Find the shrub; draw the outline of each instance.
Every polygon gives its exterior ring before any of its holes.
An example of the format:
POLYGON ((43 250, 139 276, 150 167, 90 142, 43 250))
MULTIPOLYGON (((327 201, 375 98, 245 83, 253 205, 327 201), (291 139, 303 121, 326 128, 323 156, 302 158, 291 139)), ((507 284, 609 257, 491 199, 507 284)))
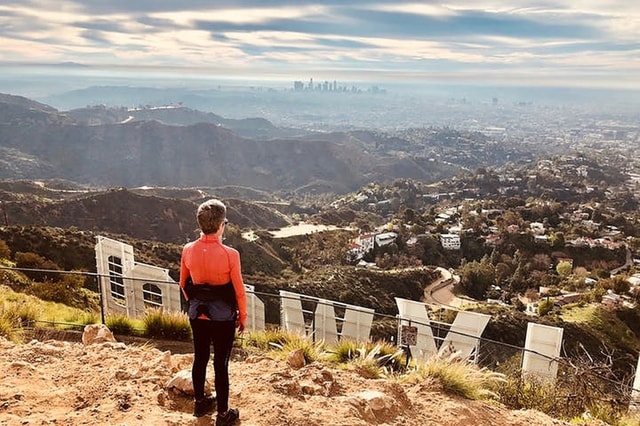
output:
POLYGON ((99 309, 99 295, 83 287, 84 280, 82 276, 78 274, 62 274, 59 281, 53 282, 49 281, 31 283, 30 293, 39 298, 44 300, 66 304, 68 306, 84 309, 99 309))
POLYGON ((487 399, 496 397, 494 390, 497 384, 505 380, 502 374, 483 368, 479 368, 477 365, 462 361, 453 361, 440 358, 436 356, 429 359, 425 362, 419 362, 415 364, 414 371, 407 375, 405 379, 411 381, 429 378, 434 379, 441 386, 444 391, 462 396, 469 399, 487 399))
POLYGON ((380 343, 373 345, 370 343, 362 347, 357 350, 358 355, 353 362, 354 368, 362 377, 369 378, 379 378, 384 376, 391 371, 397 371, 397 367, 400 365, 399 361, 403 354, 403 350, 395 349, 393 353, 388 352, 385 345, 380 343))
POLYGON ((174 339, 179 340, 191 340, 191 329, 187 315, 181 312, 164 312, 160 309, 156 308, 151 308, 146 310, 143 320, 145 330, 144 334, 149 337, 174 339))
MULTIPOLYGON (((0 270, 0 283, 9 286, 12 290, 24 291, 29 288, 31 284, 31 280, 22 273, 18 271, 12 270, 0 270)), ((13 267, 13 264, 7 264, 9 263, 2 260, 1 265, 13 267)))
POLYGON ((620 426, 640 426, 640 416, 637 414, 633 415, 632 413, 628 413, 623 415, 617 420, 617 425, 620 426))
POLYGON ((33 280, 42 282, 47 281, 56 281, 60 279, 60 274, 56 272, 50 272, 60 270, 59 266, 53 262, 44 258, 36 253, 28 252, 17 252, 15 255, 16 268, 32 269, 33 270, 23 271, 25 275, 33 280))
POLYGON ((105 324, 109 329, 112 333, 116 334, 129 335, 133 335, 135 329, 133 321, 127 315, 110 315, 105 318, 105 324))
POLYGON ((63 319, 65 322, 74 323, 80 326, 85 326, 91 324, 96 324, 101 322, 99 312, 93 311, 88 311, 82 312, 78 311, 74 311, 63 319))
POLYGON ((39 319, 39 310, 35 303, 31 303, 27 301, 13 304, 9 310, 15 314, 23 326, 32 326, 35 321, 39 319))
POLYGON ((268 329, 263 332, 248 331, 242 335, 242 341, 244 346, 248 348, 254 348, 260 351, 267 351, 271 350, 275 347, 282 347, 287 341, 288 337, 288 333, 278 328, 273 329, 268 329))
POLYGON ((285 341, 282 343, 270 342, 271 346, 276 348, 274 352, 279 353, 286 357, 289 353, 300 349, 303 351, 305 362, 310 363, 318 360, 324 356, 326 346, 323 341, 315 342, 308 338, 294 333, 284 333, 283 336, 285 341))
POLYGON ((345 363, 351 361, 356 358, 358 353, 359 343, 352 340, 345 339, 340 341, 334 346, 329 349, 327 359, 330 361, 337 363, 345 363))
POLYGON ((11 252, 7 244, 4 240, 0 240, 0 259, 10 259, 11 255, 11 252))
POLYGON ((547 299, 546 299, 539 301, 538 308, 538 315, 540 316, 544 316, 546 315, 553 310, 553 302, 547 299))
POLYGON ((23 341, 24 334, 21 324, 21 319, 15 310, 10 308, 7 310, 3 305, 0 309, 0 335, 6 338, 7 340, 18 343, 23 341))
POLYGON ((509 376, 496 387, 496 391, 499 396, 499 401, 509 407, 516 409, 534 409, 548 414, 562 412, 561 409, 566 403, 566 399, 561 394, 560 389, 556 387, 554 381, 546 380, 540 380, 533 377, 524 378, 518 372, 514 372, 514 375, 509 376))
POLYGON ((609 373, 604 372, 610 368, 587 357, 583 359, 576 357, 570 365, 560 364, 557 378, 552 380, 539 377, 533 374, 523 375, 518 366, 514 362, 508 367, 509 371, 506 375, 506 380, 499 383, 494 389, 500 402, 509 408, 514 410, 527 409, 537 410, 556 418, 570 419, 578 424, 586 418, 597 419, 609 424, 622 426, 628 423, 619 423, 628 406, 628 399, 629 389, 624 386, 603 378, 613 376, 609 373))
POLYGON ((381 376, 383 372, 398 371, 402 369, 403 363, 404 351, 387 342, 381 341, 361 343, 346 339, 341 341, 327 350, 327 360, 338 363, 346 363, 353 362, 370 365, 371 369, 376 371, 375 376, 381 376))

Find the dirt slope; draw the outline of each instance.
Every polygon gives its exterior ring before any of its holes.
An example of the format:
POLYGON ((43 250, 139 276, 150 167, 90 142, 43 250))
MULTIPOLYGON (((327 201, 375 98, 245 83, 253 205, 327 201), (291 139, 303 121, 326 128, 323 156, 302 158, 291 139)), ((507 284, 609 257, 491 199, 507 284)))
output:
MULTIPOLYGON (((198 425, 213 424, 211 415, 197 419, 191 416, 191 397, 166 388, 166 384, 180 370, 189 370, 192 358, 190 354, 176 354, 139 344, 105 343, 85 346, 81 343, 49 340, 18 345, 0 339, 0 425, 198 425)), ((434 383, 402 384, 393 381, 365 379, 353 371, 335 370, 316 363, 294 370, 284 362, 261 356, 243 356, 240 352, 230 364, 231 384, 231 405, 240 408, 242 426, 313 425, 439 425, 545 426, 569 424, 532 411, 511 411, 499 406, 455 397, 439 391, 434 383)))

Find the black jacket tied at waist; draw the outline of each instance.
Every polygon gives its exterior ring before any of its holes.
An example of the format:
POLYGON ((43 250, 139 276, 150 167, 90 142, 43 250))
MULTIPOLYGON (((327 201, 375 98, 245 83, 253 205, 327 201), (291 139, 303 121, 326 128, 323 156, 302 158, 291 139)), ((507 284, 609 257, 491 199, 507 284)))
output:
POLYGON ((231 307, 237 310, 237 303, 235 291, 232 282, 220 285, 200 284, 194 284, 190 276, 188 277, 185 283, 184 291, 189 299, 196 299, 204 302, 217 301, 223 301, 231 307))

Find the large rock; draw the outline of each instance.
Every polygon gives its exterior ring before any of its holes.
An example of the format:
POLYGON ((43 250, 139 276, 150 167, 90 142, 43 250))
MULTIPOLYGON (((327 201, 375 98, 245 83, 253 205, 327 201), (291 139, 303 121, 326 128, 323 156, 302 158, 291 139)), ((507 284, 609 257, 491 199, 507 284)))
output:
POLYGON ((295 369, 299 369, 305 366, 306 362, 303 349, 296 349, 288 354, 287 358, 287 362, 290 367, 295 369))
MULTIPOLYGON (((179 371, 169 380, 165 386, 166 389, 178 391, 190 396, 194 396, 193 387, 193 383, 192 379, 191 370, 184 369, 179 371)), ((205 384, 205 393, 210 394, 212 390, 211 384, 206 379, 205 384)))
POLYGON ((84 331, 82 337, 82 343, 86 346, 93 344, 100 343, 110 342, 115 343, 117 342, 112 333, 105 324, 92 324, 85 326, 84 331))
POLYGON ((389 396, 381 392, 373 390, 366 390, 352 396, 347 399, 348 403, 355 407, 358 412, 360 417, 371 423, 378 423, 390 421, 394 418, 398 412, 398 407, 399 403, 389 396))

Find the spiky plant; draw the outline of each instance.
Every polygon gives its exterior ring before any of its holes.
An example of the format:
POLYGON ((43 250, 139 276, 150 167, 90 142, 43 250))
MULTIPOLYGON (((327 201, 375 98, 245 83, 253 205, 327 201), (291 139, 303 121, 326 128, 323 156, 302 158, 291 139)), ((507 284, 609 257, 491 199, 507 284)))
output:
POLYGON ((494 399, 497 395, 493 392, 498 382, 504 381, 504 375, 484 368, 480 368, 476 365, 465 361, 457 361, 445 360, 439 357, 435 356, 423 362, 414 362, 414 369, 404 377, 404 380, 415 381, 429 379, 438 384, 444 391, 465 397, 465 398, 477 400, 488 399, 494 399))

